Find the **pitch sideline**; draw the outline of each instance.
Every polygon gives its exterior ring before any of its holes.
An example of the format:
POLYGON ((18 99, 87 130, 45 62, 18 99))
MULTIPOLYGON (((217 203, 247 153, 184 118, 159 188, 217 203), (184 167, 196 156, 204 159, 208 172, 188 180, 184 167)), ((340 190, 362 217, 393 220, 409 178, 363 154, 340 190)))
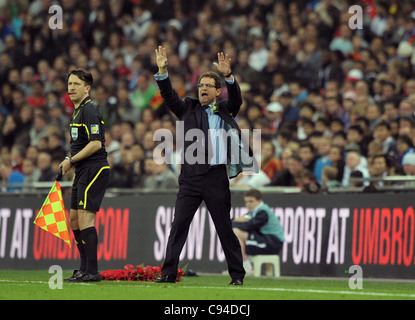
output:
MULTIPOLYGON (((254 287, 244 286, 240 286, 236 287, 232 286, 226 286, 222 287, 214 286, 183 286, 181 285, 176 288, 191 289, 212 289, 239 290, 262 291, 289 292, 319 294, 332 294, 355 295, 364 295, 371 296, 403 298, 415 298, 415 294, 397 293, 390 293, 380 292, 353 290, 348 291, 344 290, 301 289, 277 288, 279 287, 271 288, 254 287)), ((0 283, 30 284, 48 284, 47 281, 13 280, 0 279, 0 283)), ((144 284, 138 283, 135 285, 125 284, 125 283, 120 286, 127 287, 153 287, 160 284, 153 285, 149 283, 144 284)), ((64 285, 85 285, 89 286, 93 285, 97 285, 97 283, 68 283, 64 285)), ((106 283, 110 283, 112 285, 119 286, 116 281, 106 281, 106 283)), ((173 288, 176 286, 173 285, 169 288, 173 288)), ((166 287, 161 287, 164 289, 166 287)))

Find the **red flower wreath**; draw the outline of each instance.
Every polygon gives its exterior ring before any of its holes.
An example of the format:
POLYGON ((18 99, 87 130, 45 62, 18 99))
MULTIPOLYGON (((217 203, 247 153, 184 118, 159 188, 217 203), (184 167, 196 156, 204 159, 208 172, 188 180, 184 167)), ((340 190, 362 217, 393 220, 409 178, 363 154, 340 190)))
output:
MULTIPOLYGON (((103 280, 131 281, 153 281, 161 276, 161 266, 157 266, 155 267, 151 266, 137 265, 136 270, 132 264, 124 265, 124 269, 102 271, 100 274, 103 280)), ((184 274, 183 270, 179 267, 177 274, 176 282, 181 282, 183 274, 184 274)))

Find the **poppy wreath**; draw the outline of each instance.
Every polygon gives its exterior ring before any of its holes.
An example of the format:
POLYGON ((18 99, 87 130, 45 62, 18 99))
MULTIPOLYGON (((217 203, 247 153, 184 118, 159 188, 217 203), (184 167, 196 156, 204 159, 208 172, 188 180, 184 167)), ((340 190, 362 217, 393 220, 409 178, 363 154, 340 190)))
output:
MULTIPOLYGON (((161 266, 157 266, 155 267, 151 266, 137 265, 136 269, 132 264, 124 265, 124 269, 109 270, 103 271, 100 274, 103 280, 131 281, 153 281, 161 276, 161 266)), ((184 273, 182 269, 178 267, 176 282, 181 282, 184 273)))

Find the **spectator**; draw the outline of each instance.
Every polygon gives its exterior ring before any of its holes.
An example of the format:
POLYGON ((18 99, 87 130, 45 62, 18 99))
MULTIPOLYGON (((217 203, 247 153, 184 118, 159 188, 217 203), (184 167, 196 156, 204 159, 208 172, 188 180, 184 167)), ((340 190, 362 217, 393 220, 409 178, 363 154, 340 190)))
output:
POLYGON ((0 176, 2 180, 2 191, 18 191, 22 189, 19 187, 12 187, 10 186, 15 184, 18 185, 23 183, 25 177, 23 173, 22 173, 17 170, 13 170, 12 164, 10 158, 2 158, 0 162, 0 176), (5 185, 10 185, 7 187, 3 185, 5 185))
POLYGON ((382 114, 381 109, 379 104, 370 104, 367 108, 367 116, 366 116, 369 121, 369 127, 372 132, 373 132, 376 126, 381 122, 382 122, 382 114))
MULTIPOLYGON (((375 156, 380 154, 384 154, 382 143, 373 140, 369 143, 368 147, 368 151, 367 156, 368 159, 372 159, 375 156)), ((355 147, 352 145, 354 144, 347 146, 349 147, 355 147)), ((355 149, 359 150, 357 145, 357 148, 355 149)))
POLYGON ((48 122, 49 120, 44 112, 36 112, 35 115, 33 124, 29 132, 30 140, 31 145, 36 146, 38 145, 40 139, 43 138, 47 137, 48 131, 48 122))
MULTIPOLYGON (((414 134, 414 118, 413 118, 409 116, 402 116, 397 119, 396 119, 398 123, 398 135, 402 135, 411 136, 414 134)), ((390 123, 390 127, 392 124, 392 120, 390 123)), ((392 136, 394 135, 391 132, 392 136)))
POLYGON ((359 188, 363 187, 364 183, 363 181, 355 181, 352 179, 361 179, 363 178, 363 174, 361 171, 357 170, 353 171, 352 171, 350 175, 350 183, 349 188, 359 188))
POLYGON ((305 117, 300 117, 297 122, 297 138, 300 140, 306 140, 313 133, 315 129, 315 125, 313 121, 309 118, 305 117))
POLYGON ((271 97, 276 99, 280 97, 283 92, 285 92, 289 91, 289 86, 287 82, 286 83, 285 74, 280 71, 278 71, 272 75, 272 83, 273 91, 271 97))
MULTIPOLYGON (((65 4, 62 29, 52 33, 48 27, 47 5, 41 6, 39 1, 31 2, 29 7, 17 6, 12 15, 1 15, 0 58, 0 146, 10 149, 15 145, 31 146, 43 148, 47 130, 41 130, 53 123, 62 128, 69 120, 74 108, 68 96, 64 75, 75 65, 88 65, 99 83, 91 95, 102 111, 106 128, 117 127, 117 122, 131 119, 137 127, 136 138, 141 144, 144 132, 158 128, 160 119, 166 112, 159 95, 151 96, 149 101, 137 92, 139 77, 156 71, 153 53, 157 39, 168 39, 171 58, 169 62, 177 77, 172 83, 180 95, 191 94, 200 72, 210 67, 206 63, 220 40, 237 61, 233 74, 249 85, 243 88, 244 109, 239 114, 238 123, 248 121, 252 129, 261 129, 273 133, 288 129, 292 138, 314 141, 317 132, 332 136, 334 123, 319 117, 341 118, 346 136, 355 131, 354 126, 359 125, 363 129, 362 140, 347 142, 358 143, 363 157, 368 155, 367 149, 378 123, 385 120, 391 127, 390 136, 395 139, 404 134, 414 142, 415 134, 411 120, 415 120, 414 62, 411 45, 415 37, 415 4, 405 0, 398 6, 382 1, 376 3, 376 10, 364 10, 363 20, 370 22, 369 29, 351 31, 347 26, 348 8, 338 1, 310 3, 305 10, 295 2, 288 5, 278 2, 267 5, 257 1, 239 1, 223 11, 219 10, 217 1, 189 5, 184 2, 173 6, 173 1, 160 1, 154 7, 148 1, 132 4, 128 1, 113 1, 106 5, 99 1, 85 2, 78 8, 65 4), (264 116, 268 117, 267 104, 277 102, 284 106, 283 122, 276 120, 270 130, 264 116), (297 106, 297 94, 293 87, 293 83, 305 83, 304 91, 309 95, 304 101, 313 105, 316 111, 303 110, 303 102, 297 106), (132 115, 128 110, 129 99, 143 108, 156 111, 148 117, 140 115, 140 108, 134 107, 132 115), (229 33, 219 28, 225 17, 229 18, 229 33), (46 106, 46 122, 38 118, 45 110, 38 106, 46 106), (325 105, 331 99, 338 99, 342 104, 325 105), (311 118, 312 123, 303 118, 297 123, 300 116, 311 118), (17 17, 23 25, 16 24, 13 17, 17 17), (258 72, 249 63, 255 63, 258 72), (158 12, 158 8, 164 8, 163 13, 158 12), (250 59, 256 55, 263 58, 250 59)), ((112 140, 121 141, 116 129, 109 130, 112 140)), ((276 156, 280 159, 283 147, 276 144, 276 156)), ((0 10, 7 12, 7 1, 2 2, 0 10)), ((402 161, 403 153, 397 160, 402 161)))
POLYGON ((271 141, 265 141, 262 143, 261 152, 261 170, 267 175, 270 180, 272 180, 277 173, 282 170, 283 170, 283 165, 281 160, 275 157, 275 147, 271 141))
POLYGON ((383 152, 387 155, 392 159, 396 160, 398 157, 398 152, 395 139, 391 136, 390 128, 389 124, 383 121, 374 127, 373 136, 374 141, 381 143, 383 152))
POLYGON ((178 187, 178 177, 172 170, 168 169, 167 165, 163 159, 155 159, 153 157, 145 159, 145 169, 147 176, 144 182, 144 188, 155 191, 177 189, 178 187))
POLYGON ((413 153, 415 152, 412 140, 407 136, 405 135, 400 135, 397 140, 398 160, 399 164, 402 165, 402 161, 404 156, 409 153, 413 153))
MULTIPOLYGON (((408 153, 403 157, 402 164, 405 175, 410 176, 415 176, 415 154, 413 153, 408 153)), ((413 186, 415 181, 410 184, 413 186)))
POLYGON ((322 173, 322 188, 330 189, 331 188, 339 188, 341 187, 341 183, 338 179, 338 169, 334 166, 329 165, 324 167, 322 173))
POLYGON ((407 116, 414 117, 415 115, 415 105, 412 101, 408 99, 403 99, 399 104, 399 116, 407 116))
POLYGON ((41 173, 39 179, 37 180, 41 182, 46 181, 54 181, 57 173, 58 172, 54 172, 52 168, 52 158, 51 154, 45 151, 43 151, 38 154, 37 167, 39 168, 40 172, 41 173))
MULTIPOLYGON (((341 182, 343 177, 345 164, 344 157, 344 148, 341 146, 334 144, 330 146, 330 149, 328 157, 331 164, 329 165, 336 167, 337 171, 337 175, 336 179, 340 182, 341 182)), ((324 171, 324 166, 323 169, 324 171)))
POLYGON ((299 108, 293 106, 292 103, 292 94, 288 91, 281 93, 279 100, 279 101, 281 105, 282 105, 284 109, 283 114, 283 118, 284 120, 292 123, 296 123, 299 117, 299 108))
MULTIPOLYGON (((342 182, 342 186, 347 187, 351 186, 350 185, 350 179, 351 173, 355 171, 359 171, 361 172, 363 177, 365 178, 369 178, 370 176, 367 166, 362 158, 359 151, 355 150, 350 150, 349 152, 348 150, 346 157, 346 161, 342 182)), ((364 185, 369 185, 369 183, 365 182, 364 185)))
POLYGON ((43 93, 44 87, 43 82, 39 80, 36 80, 33 84, 32 88, 33 88, 32 96, 31 94, 27 99, 27 103, 34 108, 40 107, 44 107, 46 104, 45 105, 44 91, 43 93))
POLYGON ((129 146, 122 149, 121 152, 121 159, 119 163, 115 163, 111 168, 111 174, 110 181, 108 187, 111 188, 131 188, 135 187, 137 182, 138 178, 137 174, 135 170, 133 154, 129 146))
POLYGON ((321 182, 322 176, 322 169, 327 165, 332 165, 331 161, 330 161, 329 157, 331 142, 331 138, 326 136, 324 136, 320 138, 320 139, 317 150, 319 155, 316 161, 314 168, 314 175, 319 183, 321 182))
POLYGON ((249 66, 258 72, 260 72, 263 70, 267 63, 268 54, 269 50, 267 49, 264 37, 260 31, 258 34, 253 35, 252 41, 253 49, 251 53, 249 55, 249 60, 248 62, 249 66))
MULTIPOLYGON (((381 179, 388 176, 394 175, 389 161, 386 155, 382 154, 382 155, 375 155, 370 163, 369 168, 370 177, 373 178, 379 178, 381 179)), ((378 181, 372 181, 371 183, 375 188, 378 187, 382 187, 386 185, 390 185, 390 182, 389 184, 385 184, 382 180, 378 181)))
POLYGON ((288 159, 287 168, 284 169, 278 172, 274 177, 269 185, 270 186, 296 186, 297 184, 296 179, 295 181, 295 176, 302 168, 303 170, 303 165, 301 159, 301 158, 296 155, 290 155, 292 156, 288 159))
POLYGON ((362 128, 358 125, 353 125, 348 128, 346 136, 347 144, 357 144, 362 154, 363 155, 367 156, 367 145, 363 143, 363 132, 362 128))
POLYGON ((23 173, 25 177, 23 181, 23 191, 34 191, 33 184, 39 180, 41 174, 40 170, 36 167, 36 163, 33 159, 29 158, 25 158, 23 161, 23 173))
POLYGON ((278 130, 281 126, 284 120, 283 118, 283 114, 284 108, 279 102, 275 101, 269 103, 266 108, 265 113, 266 118, 269 120, 271 133, 272 132, 277 132, 278 130))
POLYGON ((58 133, 54 132, 48 136, 48 143, 47 147, 48 153, 50 153, 52 157, 52 159, 60 159, 61 161, 65 158, 67 151, 63 145, 63 142, 61 137, 58 133))
POLYGON ((342 24, 339 29, 339 36, 335 38, 334 38, 330 44, 330 50, 334 51, 335 50, 340 50, 344 55, 348 55, 352 50, 352 31, 349 26, 348 24, 342 24))
POLYGON ((382 116, 382 120, 387 121, 391 121, 395 119, 399 116, 399 109, 397 104, 395 100, 394 99, 390 99, 383 102, 383 107, 384 111, 382 116))
POLYGON ((23 171, 22 169, 23 165, 23 158, 24 160, 26 150, 25 150, 24 146, 16 144, 11 148, 10 158, 11 156, 12 165, 12 169, 15 170, 19 171, 21 174, 23 171))
POLYGON ((18 128, 16 118, 11 114, 10 114, 6 116, 1 132, 0 140, 2 146, 5 146, 10 149, 14 144, 18 133, 18 128))
POLYGON ((298 154, 302 161, 304 167, 312 172, 314 172, 314 168, 317 158, 317 157, 314 152, 314 148, 311 142, 307 141, 303 141, 300 145, 299 154, 298 154))
POLYGON ((239 75, 241 78, 240 84, 245 82, 248 83, 252 86, 255 86, 260 77, 258 71, 253 68, 249 64, 249 59, 250 51, 247 49, 243 49, 238 52, 238 61, 235 65, 234 70, 235 74, 239 75))
POLYGON ((141 111, 150 105, 151 100, 157 95, 157 87, 155 83, 150 80, 150 76, 145 73, 141 73, 138 77, 136 88, 133 92, 131 96, 131 102, 135 108, 141 111))
POLYGON ((312 194, 321 192, 320 191, 320 184, 316 182, 315 178, 312 172, 305 168, 303 168, 297 172, 295 176, 296 184, 297 182, 297 187, 301 187, 301 193, 308 194, 312 194))
POLYGON ((139 118, 140 110, 134 107, 130 101, 128 88, 122 86, 118 88, 117 95, 118 100, 117 104, 117 108, 118 118, 122 121, 127 121, 127 120, 136 122, 139 118))

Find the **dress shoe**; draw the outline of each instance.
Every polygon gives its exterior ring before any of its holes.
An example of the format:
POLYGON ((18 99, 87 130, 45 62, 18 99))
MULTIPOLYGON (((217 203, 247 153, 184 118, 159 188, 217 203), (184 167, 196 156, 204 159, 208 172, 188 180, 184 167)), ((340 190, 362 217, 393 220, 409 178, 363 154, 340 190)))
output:
POLYGON ((176 277, 166 275, 162 275, 162 276, 154 280, 154 282, 159 283, 175 283, 176 281, 176 277))
POLYGON ((82 271, 78 270, 74 270, 72 276, 63 280, 66 282, 79 282, 80 280, 86 273, 82 271))
POLYGON ((86 273, 85 275, 80 278, 81 282, 100 282, 102 279, 100 273, 95 274, 90 274, 86 273))
POLYGON ((243 279, 232 279, 232 281, 228 284, 231 285, 243 285, 243 279))

